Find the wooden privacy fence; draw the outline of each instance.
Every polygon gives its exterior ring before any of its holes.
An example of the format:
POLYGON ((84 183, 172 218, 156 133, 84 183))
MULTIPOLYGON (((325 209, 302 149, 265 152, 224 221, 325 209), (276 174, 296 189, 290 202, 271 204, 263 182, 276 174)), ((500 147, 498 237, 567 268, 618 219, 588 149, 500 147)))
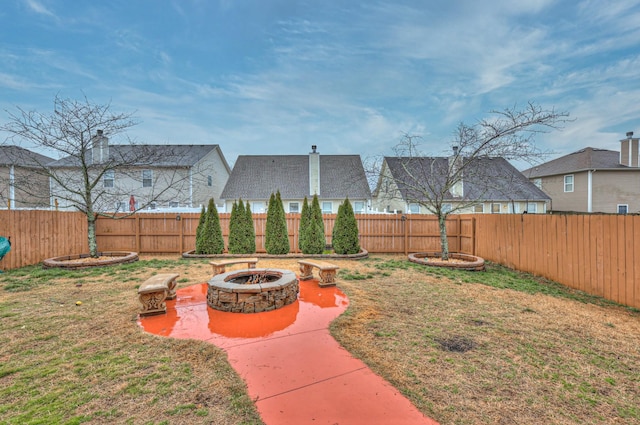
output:
MULTIPOLYGON (((640 216, 622 215, 535 215, 478 214, 453 216, 446 222, 451 251, 475 254, 491 261, 548 278, 574 288, 640 309, 640 216)), ((11 269, 41 262, 45 258, 88 251, 86 217, 80 213, 22 210, 12 211, 2 210, 0 214, 0 236, 11 236, 12 250, 0 263, 1 269, 11 269)), ((97 221, 98 248, 103 251, 116 250, 136 251, 142 254, 167 253, 181 253, 194 249, 196 229, 199 221, 199 213, 159 213, 155 214, 138 214, 117 220, 101 219, 97 221)), ((428 215, 364 215, 357 215, 361 245, 372 253, 405 253, 440 250, 438 224, 435 217, 428 215)), ((300 214, 287 214, 291 252, 297 252, 300 214)), ((265 214, 254 214, 257 250, 264 253, 265 214)), ((327 243, 330 243, 335 215, 325 215, 324 220, 327 243)), ((220 220, 226 245, 230 214, 220 214, 220 220)))
POLYGON ((73 253, 88 252, 87 231, 87 223, 86 216, 81 213, 38 210, 0 210, 0 236, 10 236, 12 244, 11 250, 0 262, 0 269, 12 269, 38 263, 47 258, 73 253))
MULTIPOLYGON (((181 253, 195 249, 195 237, 200 215, 199 213, 166 213, 148 214, 144 213, 118 219, 101 219, 97 221, 97 239, 99 248, 104 251, 121 250, 135 251, 142 254, 181 253)), ((357 218, 361 245, 371 253, 404 253, 420 251, 440 251, 440 244, 438 222, 436 217, 425 215, 375 215, 357 214, 357 218)), ((474 230, 473 217, 454 216, 447 223, 451 251, 473 253, 474 246, 473 239, 474 230)), ((290 246, 290 252, 297 254, 300 214, 286 214, 290 246)), ((257 252, 265 252, 264 244, 266 224, 266 214, 253 214, 257 252)), ((221 213, 219 217, 226 248, 228 244, 230 213, 221 213)), ((331 237, 336 215, 323 215, 327 243, 331 244, 331 237)))
POLYGON ((640 216, 632 215, 487 215, 476 215, 476 254, 486 259, 513 268, 549 278, 570 287, 632 307, 640 308, 640 216))

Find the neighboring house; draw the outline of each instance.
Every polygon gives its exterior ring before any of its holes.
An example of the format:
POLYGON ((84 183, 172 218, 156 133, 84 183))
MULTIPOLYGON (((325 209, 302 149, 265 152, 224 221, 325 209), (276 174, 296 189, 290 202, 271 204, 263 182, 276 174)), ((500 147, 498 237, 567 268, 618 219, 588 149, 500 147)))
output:
POLYGON ((621 141, 621 152, 588 147, 523 171, 527 177, 552 198, 551 211, 617 213, 640 212, 640 160, 639 139, 633 137, 633 132, 628 132, 626 138, 621 141))
POLYGON ((49 206, 49 180, 46 174, 42 172, 44 164, 50 163, 54 159, 14 145, 0 146, 0 194, 1 208, 40 208, 49 206))
MULTIPOLYGON (((96 210, 105 211, 130 211, 131 207, 140 208, 147 205, 146 209, 167 208, 196 208, 207 204, 210 198, 218 200, 231 171, 219 145, 125 145, 109 144, 108 138, 99 131, 94 138, 93 147, 88 151, 87 170, 93 170, 92 165, 97 163, 95 170, 105 170, 104 163, 127 164, 127 166, 117 165, 103 174, 97 191, 103 192, 96 210)), ((66 157, 48 164, 52 173, 66 176, 65 181, 81 180, 83 166, 79 162, 79 157, 66 157)), ((74 198, 52 179, 51 188, 51 204, 63 209, 72 207, 74 198)))
POLYGON ((378 183, 374 193, 374 209, 390 213, 429 214, 434 212, 426 208, 427 191, 431 192, 429 199, 433 200, 440 196, 443 208, 458 213, 546 213, 546 205, 550 198, 503 158, 478 158, 474 164, 481 172, 468 168, 467 174, 474 177, 464 178, 447 190, 443 190, 444 180, 442 174, 448 172, 451 159, 443 157, 384 157, 378 183), (432 181, 425 182, 426 178, 432 181))
POLYGON ((362 163, 359 155, 320 155, 314 144, 309 155, 242 155, 238 157, 228 181, 221 195, 226 204, 226 211, 231 211, 233 203, 239 199, 250 202, 252 213, 261 213, 266 211, 271 194, 280 191, 285 213, 301 213, 304 197, 311 203, 313 195, 317 194, 323 214, 337 213, 338 207, 348 197, 356 213, 363 213, 367 211, 371 201, 371 194, 362 163))

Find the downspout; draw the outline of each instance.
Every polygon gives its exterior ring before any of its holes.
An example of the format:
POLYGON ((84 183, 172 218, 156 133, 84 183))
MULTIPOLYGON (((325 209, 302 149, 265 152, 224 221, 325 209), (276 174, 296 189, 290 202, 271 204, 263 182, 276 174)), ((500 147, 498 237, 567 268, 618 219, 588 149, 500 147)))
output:
POLYGON ((592 174, 597 170, 593 169, 595 170, 589 170, 588 173, 588 178, 587 199, 587 212, 591 214, 593 209, 592 206, 593 201, 592 196, 592 174))
POLYGON ((8 206, 9 210, 13 205, 15 208, 15 169, 14 165, 10 165, 9 178, 9 201, 8 206))
POLYGON ((189 168, 189 207, 193 207, 193 169, 191 168, 189 168))

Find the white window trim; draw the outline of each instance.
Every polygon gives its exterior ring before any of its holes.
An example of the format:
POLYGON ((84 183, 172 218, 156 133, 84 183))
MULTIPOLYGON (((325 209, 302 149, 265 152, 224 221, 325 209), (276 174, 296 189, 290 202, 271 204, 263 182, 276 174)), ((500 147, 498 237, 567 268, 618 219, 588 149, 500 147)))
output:
POLYGON ((114 170, 106 170, 104 174, 103 175, 103 187, 107 188, 111 188, 115 186, 115 174, 114 170), (110 185, 107 184, 107 182, 110 182, 110 185))
POLYGON ((153 170, 149 169, 145 169, 143 170, 142 171, 142 186, 145 187, 153 187, 153 170), (146 178, 145 175, 145 173, 149 173, 150 175, 150 177, 146 178), (145 185, 146 180, 147 181, 149 181, 149 185, 145 185))
POLYGON ((616 210, 618 214, 628 214, 629 210, 629 208, 628 204, 617 204, 617 206, 616 210), (626 208, 626 212, 625 213, 621 213, 620 211, 620 207, 624 207, 626 208))
POLYGON ((568 174, 570 175, 564 175, 563 181, 564 185, 564 191, 565 193, 569 193, 574 192, 575 184, 575 178, 573 174, 568 174), (571 182, 572 183, 567 183, 567 178, 571 177, 571 182), (567 190, 567 186, 570 184, 571 188, 571 190, 567 190))
POLYGON ((485 211, 485 207, 484 203, 478 203, 473 206, 473 213, 479 214, 480 213, 484 213, 485 211), (481 209, 481 211, 476 211, 476 207, 480 207, 481 209))
POLYGON ((298 202, 289 202, 289 212, 292 213, 300 213, 300 203, 298 202), (292 205, 296 205, 296 211, 292 211, 292 205))
POLYGON ((321 205, 322 213, 325 214, 329 214, 333 213, 333 202, 329 201, 323 201, 321 205), (326 210, 325 208, 325 204, 327 204, 330 206, 330 210, 326 210))
POLYGON ((538 212, 538 206, 536 202, 528 202, 527 205, 527 210, 526 208, 527 213, 532 213, 537 214, 538 212), (533 211, 529 208, 532 206, 533 206, 533 211))
POLYGON ((411 203, 409 204, 407 209, 408 213, 413 214, 420 214, 421 207, 420 204, 416 203, 411 203), (417 211, 413 211, 413 207, 416 207, 417 211))
POLYGON ((356 214, 361 213, 365 213, 366 211, 366 203, 363 201, 354 201, 354 213, 356 214), (358 205, 362 205, 362 209, 358 208, 358 205))
POLYGON ((503 212, 502 211, 502 205, 503 204, 494 202, 492 203, 491 204, 491 213, 495 214, 503 212), (496 205, 498 206, 498 212, 494 212, 493 209, 494 209, 493 206, 496 205))

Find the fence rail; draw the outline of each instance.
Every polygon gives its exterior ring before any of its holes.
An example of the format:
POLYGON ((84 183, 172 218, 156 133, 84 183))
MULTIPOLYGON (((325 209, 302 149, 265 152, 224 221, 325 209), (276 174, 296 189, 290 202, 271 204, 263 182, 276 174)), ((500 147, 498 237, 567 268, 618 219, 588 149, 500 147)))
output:
MULTIPOLYGON (((640 309, 640 216, 606 215, 535 215, 478 214, 453 216, 446 222, 451 251, 475 254, 494 262, 549 278, 571 287, 640 309)), ((45 258, 88 251, 86 217, 80 213, 23 210, 13 211, 2 210, 0 214, 0 236, 11 236, 12 248, 0 263, 2 269, 11 269, 41 262, 45 258)), ((160 214, 138 214, 116 220, 102 219, 97 220, 97 237, 100 250, 128 250, 145 254, 186 252, 194 249, 196 229, 199 221, 199 213, 160 214)), ((405 253, 440 250, 438 223, 435 217, 428 215, 357 215, 361 244, 371 253, 405 253)), ((300 214, 287 214, 291 252, 297 252, 300 214)), ((254 214, 257 250, 264 253, 265 214, 254 214)), ((331 243, 331 234, 336 215, 325 215, 324 220, 327 243, 331 243)), ((230 214, 223 213, 220 220, 226 247, 230 214)))

